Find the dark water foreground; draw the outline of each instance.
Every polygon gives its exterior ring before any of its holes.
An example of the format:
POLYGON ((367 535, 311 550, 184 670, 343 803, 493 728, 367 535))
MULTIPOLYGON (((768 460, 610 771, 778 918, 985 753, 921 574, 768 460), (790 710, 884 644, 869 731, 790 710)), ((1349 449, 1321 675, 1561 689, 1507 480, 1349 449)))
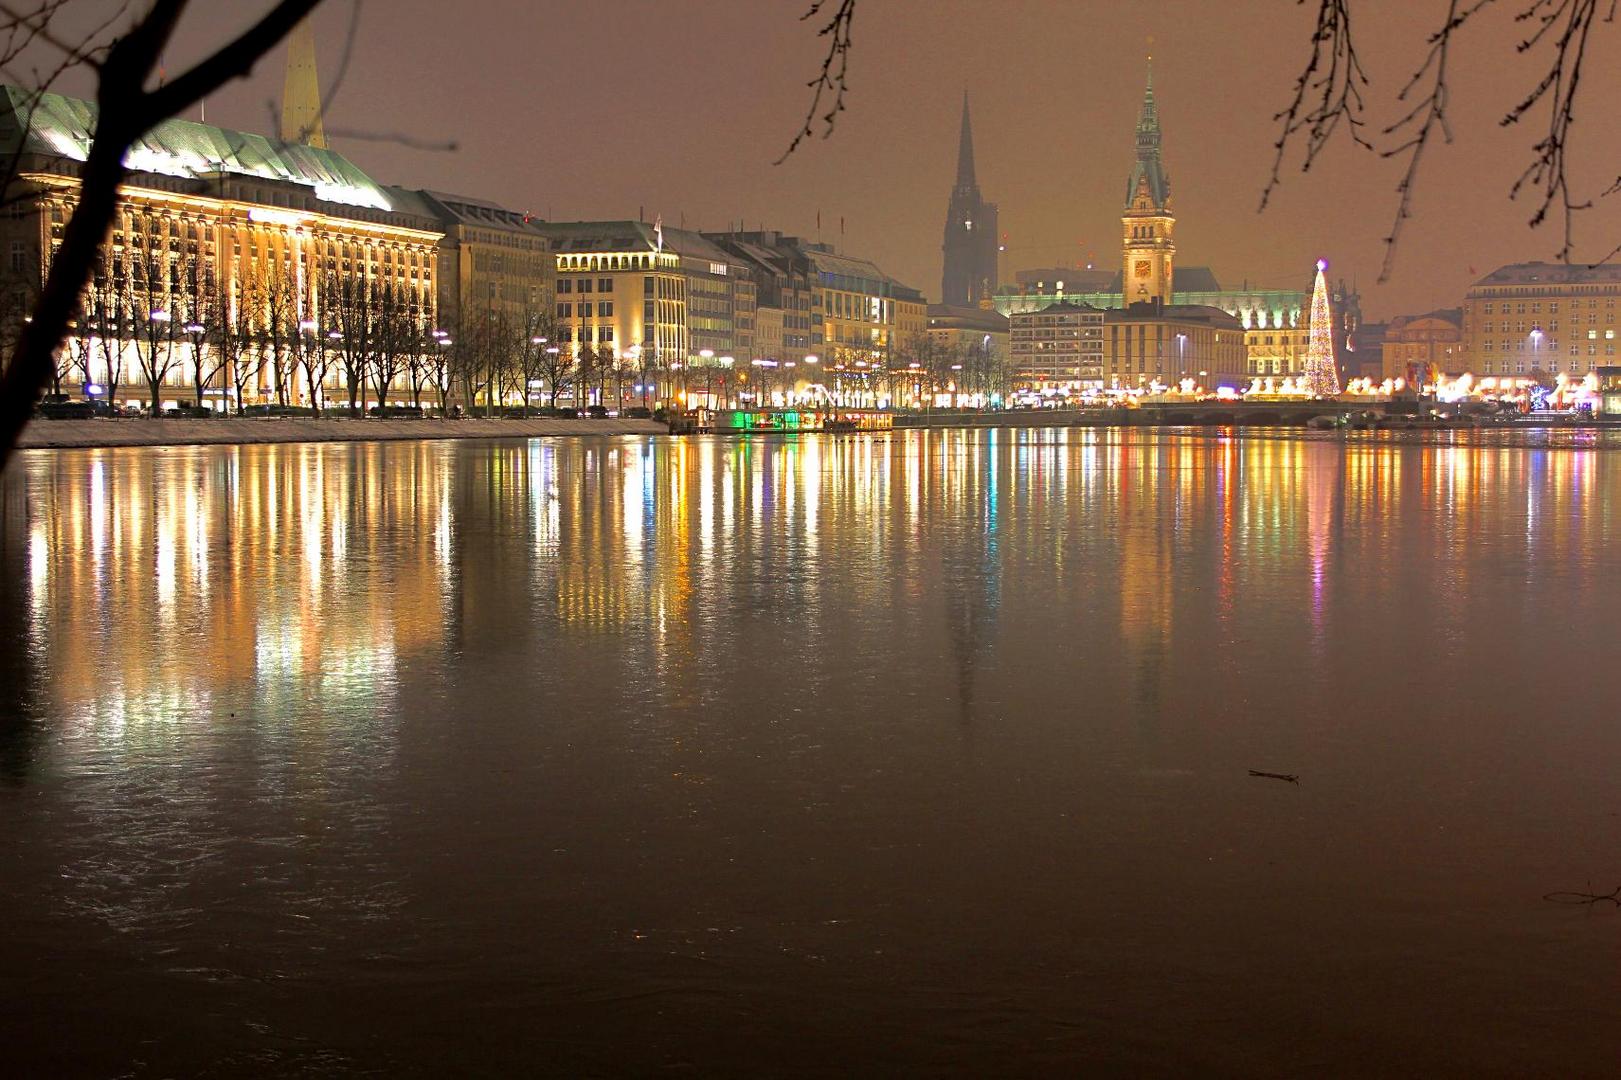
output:
POLYGON ((1621 454, 1605 449, 1222 438, 1075 430, 717 440, 624 439, 33 452, 0 486, 0 1049, 8 1075, 1110 1075, 1613 1075, 1621 1042, 1621 916, 1548 902, 1549 890, 1621 885, 1621 454), (1247 776, 1250 768, 1300 774, 1299 785, 1247 776))

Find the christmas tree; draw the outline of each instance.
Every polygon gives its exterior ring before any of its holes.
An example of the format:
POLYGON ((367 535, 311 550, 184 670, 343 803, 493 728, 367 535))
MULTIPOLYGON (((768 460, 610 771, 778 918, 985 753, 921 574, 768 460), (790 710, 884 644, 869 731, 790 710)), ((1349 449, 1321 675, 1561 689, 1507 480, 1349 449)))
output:
POLYGON ((1316 397, 1333 397, 1339 395, 1341 389, 1334 357, 1334 329, 1324 272, 1327 266, 1326 260, 1319 260, 1311 304, 1308 342, 1304 370, 1304 379, 1307 390, 1316 397))

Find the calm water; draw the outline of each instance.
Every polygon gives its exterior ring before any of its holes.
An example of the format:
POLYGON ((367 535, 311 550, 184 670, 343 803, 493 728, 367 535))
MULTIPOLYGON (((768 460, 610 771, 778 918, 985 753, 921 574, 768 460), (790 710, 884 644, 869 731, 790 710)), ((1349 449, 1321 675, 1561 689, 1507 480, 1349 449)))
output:
POLYGON ((681 441, 644 439, 30 452, 0 485, 0 1049, 12 1075, 804 1074, 1351 1073, 1613 1075, 1620 1038, 1621 916, 1543 901, 1549 890, 1621 885, 1621 664, 1615 663, 1621 578, 1621 453, 1608 449, 1196 437, 1151 432, 1031 431, 681 441), (1249 768, 1300 774, 1298 786, 1247 776, 1249 768))

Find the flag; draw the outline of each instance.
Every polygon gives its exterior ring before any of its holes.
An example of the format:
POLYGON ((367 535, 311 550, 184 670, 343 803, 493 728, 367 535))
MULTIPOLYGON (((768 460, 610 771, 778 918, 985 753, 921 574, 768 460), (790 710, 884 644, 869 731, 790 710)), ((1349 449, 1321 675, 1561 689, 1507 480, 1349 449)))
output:
POLYGON ((845 219, 842 215, 840 218, 840 234, 843 235, 845 231, 845 219))
POLYGON ((663 243, 663 234, 662 215, 661 213, 656 216, 654 228, 656 239, 656 250, 662 253, 663 243))
POLYGON ((816 214, 816 227, 819 232, 822 225, 822 217, 821 212, 819 209, 816 214))

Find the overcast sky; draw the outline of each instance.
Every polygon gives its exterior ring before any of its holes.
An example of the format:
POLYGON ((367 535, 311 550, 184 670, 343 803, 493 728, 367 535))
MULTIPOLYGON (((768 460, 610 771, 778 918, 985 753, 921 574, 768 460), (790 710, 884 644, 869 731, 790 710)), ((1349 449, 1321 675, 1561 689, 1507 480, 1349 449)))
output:
MULTIPOLYGON (((823 239, 870 258, 933 298, 939 296, 941 227, 954 170, 961 91, 972 94, 979 178, 986 197, 999 203, 1010 254, 1005 269, 1118 260, 1120 211, 1150 36, 1175 205, 1179 262, 1211 265, 1225 285, 1302 286, 1319 255, 1360 286, 1371 318, 1455 304, 1470 281, 1503 262, 1554 257, 1559 225, 1528 229, 1531 205, 1506 198, 1537 134, 1535 123, 1504 130, 1496 121, 1537 78, 1533 61, 1513 54, 1519 34, 1506 9, 1467 31, 1455 61, 1454 142, 1429 158, 1392 281, 1375 285, 1400 171, 1391 161, 1341 148, 1306 176, 1293 172, 1265 215, 1255 211, 1270 165, 1274 121, 1305 58, 1315 5, 1273 0, 859 0, 848 108, 831 140, 811 142, 782 166, 772 165, 801 118, 822 47, 797 0, 367 0, 348 70, 326 123, 334 145, 379 180, 477 195, 558 220, 664 215, 666 223, 718 229, 738 220, 814 236, 820 210, 823 239), (459 143, 456 152, 429 151, 343 132, 459 143)), ((1621 171, 1621 26, 1596 28, 1572 149, 1581 193, 1596 194, 1621 171)), ((1445 0, 1354 0, 1375 120, 1392 119, 1395 93, 1422 54, 1424 34, 1446 9, 1445 0)), ((281 87, 283 55, 278 49, 247 82, 232 85, 207 103, 210 123, 267 131, 281 87)), ((172 73, 265 5, 264 0, 196 3, 165 64, 172 73)), ((336 76, 352 9, 349 0, 326 0, 316 15, 323 80, 336 76)), ((1597 258, 1621 241, 1621 195, 1581 217, 1582 254, 1597 258)))

